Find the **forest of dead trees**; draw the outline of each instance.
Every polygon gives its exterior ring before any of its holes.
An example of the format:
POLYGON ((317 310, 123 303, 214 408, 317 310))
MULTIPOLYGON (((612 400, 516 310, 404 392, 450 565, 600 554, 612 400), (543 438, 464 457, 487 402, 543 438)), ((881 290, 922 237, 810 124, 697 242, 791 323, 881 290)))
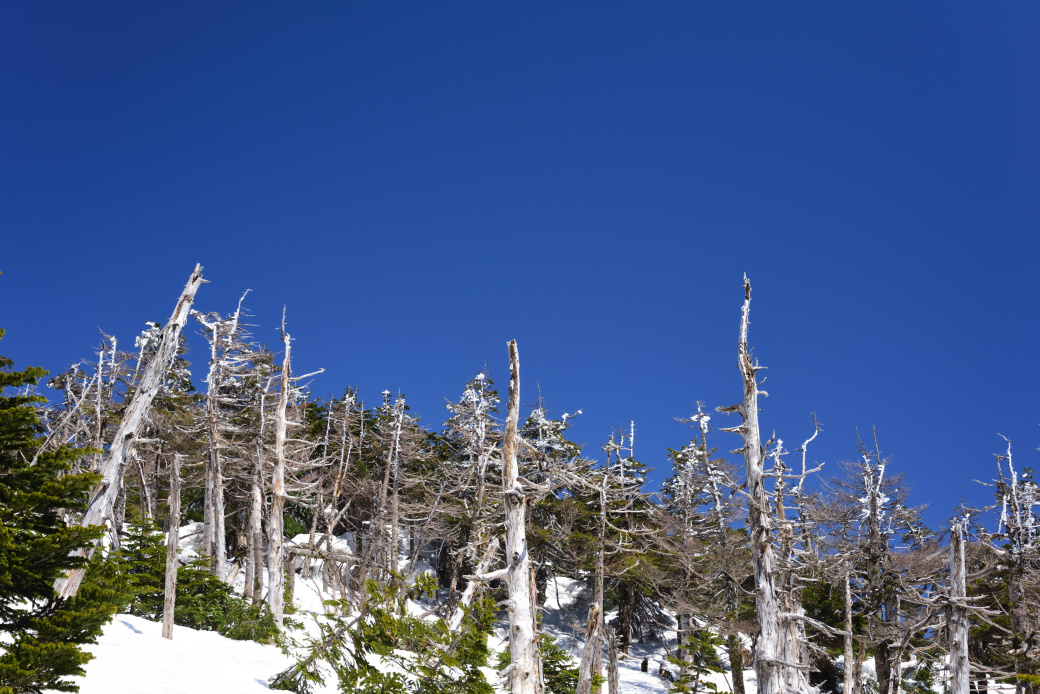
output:
MULTIPOLYGON (((385 391, 377 402, 366 402, 350 387, 334 397, 319 397, 307 390, 311 375, 294 371, 291 315, 283 317, 277 349, 264 347, 252 336, 247 295, 224 311, 200 312, 201 267, 196 267, 166 324, 149 324, 130 346, 108 335, 91 357, 50 378, 47 403, 39 403, 40 451, 64 446, 94 451, 77 459, 74 468, 101 476, 84 512, 66 513, 68 524, 105 525, 105 537, 80 552, 87 558, 119 550, 129 529, 147 522, 169 534, 164 616, 171 625, 176 609, 178 532, 193 523, 207 572, 223 584, 236 584, 283 629, 291 587, 286 572, 307 572, 332 596, 327 624, 296 668, 281 674, 274 685, 304 691, 331 666, 345 683, 379 675, 366 669, 361 652, 409 652, 441 691, 483 691, 464 664, 482 657, 478 644, 498 618, 508 624, 508 659, 499 664, 511 694, 555 692, 538 619, 552 577, 581 579, 590 598, 573 692, 618 692, 617 663, 636 640, 651 640, 674 628, 679 638, 671 659, 674 691, 704 691, 705 672, 754 668, 759 693, 922 691, 936 684, 958 694, 1012 682, 1018 692, 1040 692, 1037 572, 1040 561, 1037 485, 1006 443, 992 468, 992 508, 951 508, 945 528, 928 528, 874 436, 851 445, 849 460, 821 470, 810 453, 821 426, 764 440, 759 419, 769 417, 748 335, 752 288, 745 278, 733 380, 733 401, 715 410, 700 404, 688 420, 692 437, 669 452, 672 468, 661 490, 647 489, 647 468, 634 456, 634 426, 604 433, 600 450, 584 450, 566 438, 573 414, 553 415, 545 402, 521 413, 520 349, 514 341, 494 360, 509 385, 501 396, 488 368, 461 386, 458 398, 423 423, 402 395, 385 391), (402 629, 404 598, 421 599, 431 630, 402 629), (210 350, 189 364, 184 344, 186 330, 200 330, 210 350), (874 659, 876 679, 861 676, 866 659, 874 659)), ((73 570, 54 585, 60 596, 76 595, 85 571, 73 570)), ((730 686, 743 693, 743 679, 737 675, 730 686)))

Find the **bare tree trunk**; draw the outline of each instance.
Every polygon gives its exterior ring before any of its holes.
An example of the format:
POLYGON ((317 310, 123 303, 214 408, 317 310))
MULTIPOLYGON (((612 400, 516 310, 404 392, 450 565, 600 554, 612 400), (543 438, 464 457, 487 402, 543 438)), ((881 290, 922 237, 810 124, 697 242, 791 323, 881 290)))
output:
POLYGON ((862 690, 862 669, 866 654, 866 641, 861 638, 855 663, 854 676, 854 685, 853 690, 854 694, 859 694, 862 690))
POLYGON ((162 637, 172 639, 175 611, 177 576, 179 565, 178 557, 180 514, 180 454, 175 454, 170 469, 169 524, 167 539, 167 546, 162 637))
MULTIPOLYGON (((84 527, 103 524, 113 521, 113 510, 120 487, 120 482, 125 466, 154 398, 160 389, 179 346, 179 335, 186 321, 197 290, 204 281, 201 274, 202 266, 197 264, 184 289, 167 324, 163 327, 156 352, 146 369, 139 385, 128 405, 100 470, 102 478, 101 484, 92 496, 81 523, 84 527)), ((55 590, 62 597, 69 598, 77 593, 86 569, 77 569, 55 582, 55 590)), ((79 552, 88 559, 92 556, 95 545, 79 552)))
MULTIPOLYGON (((1017 561, 1011 568, 1011 575, 1008 582, 1011 617, 1011 627, 1014 650, 1016 675, 1031 675, 1029 660, 1025 655, 1030 649, 1032 638, 1030 624, 1030 618, 1026 596, 1024 569, 1017 561)), ((1036 690, 1035 686, 1024 677, 1016 679, 1016 694, 1034 694, 1036 690)))
MULTIPOLYGON (((604 639, 604 630, 603 626, 605 607, 604 592, 605 570, 606 507, 608 475, 610 458, 609 452, 600 491, 600 525, 598 531, 598 543, 594 583, 595 589, 594 598, 600 618, 597 628, 598 639, 593 654, 593 672, 597 677, 602 677, 602 643, 604 639)), ((594 683, 591 690, 595 693, 600 690, 600 685, 594 683)))
POLYGON ((598 627, 603 619, 598 604, 594 603, 591 607, 585 633, 585 644, 579 666, 579 677, 576 689, 576 694, 590 694, 593 682, 593 665, 594 655, 601 647, 601 638, 598 627))
POLYGON ((285 447, 287 428, 287 407, 289 390, 291 386, 290 376, 291 360, 291 337, 285 331, 283 314, 282 335, 284 350, 279 399, 276 415, 276 428, 275 461, 271 492, 272 499, 269 522, 268 603, 279 629, 282 628, 284 613, 284 564, 283 559, 285 484, 285 447))
POLYGON ((260 602, 263 588, 264 547, 262 525, 264 506, 262 482, 262 465, 258 460, 250 492, 250 503, 248 535, 250 539, 250 563, 252 567, 252 578, 245 588, 246 594, 250 596, 254 602, 260 602))
POLYGON ((135 460, 140 482, 140 498, 142 514, 145 519, 153 519, 153 509, 152 500, 147 482, 142 459, 135 455, 135 460))
MULTIPOLYGON (((608 674, 607 678, 608 682, 608 694, 619 694, 618 646, 616 633, 612 630, 610 630, 607 637, 608 653, 608 674)), ((695 687, 694 692, 697 692, 695 687)))
POLYGON ((212 340, 212 360, 207 391, 207 419, 209 440, 206 470, 205 506, 204 525, 204 548, 210 558, 212 573, 224 582, 226 578, 226 559, 222 465, 219 448, 220 444, 217 423, 217 379, 219 372, 217 345, 220 339, 218 332, 219 321, 213 328, 214 334, 212 340))
MULTIPOLYGON (((451 632, 457 631, 461 626, 466 611, 473 602, 480 584, 477 576, 468 576, 469 582, 458 603, 448 623, 451 632)), ((488 545, 476 569, 476 574, 485 574, 495 558, 499 545, 498 538, 494 538, 488 545)))
POLYGON ((783 651, 798 653, 801 649, 795 644, 784 644, 780 604, 777 595, 775 558, 771 538, 773 519, 769 516, 770 499, 765 487, 764 450, 761 442, 758 415, 758 396, 764 392, 758 389, 757 372, 764 368, 751 361, 747 338, 749 318, 751 286, 745 275, 744 282, 745 300, 743 305, 738 344, 738 366, 742 376, 744 391, 743 403, 725 410, 739 412, 744 422, 739 426, 723 430, 741 434, 744 442, 742 451, 745 459, 749 504, 748 515, 750 535, 750 544, 756 589, 756 610, 759 632, 755 657, 755 666, 759 694, 779 694, 811 691, 799 663, 784 662, 780 656, 783 651), (795 688, 785 688, 787 669, 795 669, 795 688))
POLYGON ((676 634, 677 640, 676 653, 676 657, 679 667, 678 676, 680 680, 684 679, 688 672, 691 659, 691 655, 689 647, 689 638, 692 632, 692 616, 686 613, 677 615, 677 627, 676 634))
MULTIPOLYGON (((877 680, 878 684, 879 694, 890 694, 890 688, 892 676, 891 648, 891 644, 886 636, 876 645, 875 652, 875 667, 877 680)), ((884 622, 888 622, 891 608, 890 601, 885 600, 885 617, 884 622)))
POLYGON ((507 581, 508 597, 507 604, 510 623, 509 642, 511 663, 507 668, 511 694, 542 694, 542 684, 538 676, 538 645, 535 639, 535 616, 531 610, 530 559, 526 542, 526 510, 527 501, 524 490, 519 481, 517 450, 519 407, 519 362, 516 342, 511 340, 508 344, 510 368, 509 397, 504 437, 502 445, 502 488, 505 506, 507 581))
POLYGON ((391 569, 394 573, 399 572, 400 536, 399 472, 400 456, 400 440, 404 411, 398 412, 395 406, 395 413, 397 418, 395 431, 393 461, 392 476, 391 525, 391 543, 392 547, 390 553, 391 569))
POLYGON ((121 540, 125 518, 126 502, 125 471, 119 475, 118 486, 119 489, 113 510, 110 534, 113 548, 117 550, 121 548, 121 540))
POLYGON ((951 528, 950 551, 951 573, 951 599, 948 618, 950 638, 949 654, 950 664, 950 694, 969 694, 970 670, 968 655, 969 620, 965 601, 967 597, 964 546, 964 527, 962 523, 954 523, 951 528))
POLYGON ((854 670, 858 665, 853 655, 853 639, 852 602, 850 577, 847 572, 844 579, 844 687, 843 694, 858 694, 857 679, 854 670))

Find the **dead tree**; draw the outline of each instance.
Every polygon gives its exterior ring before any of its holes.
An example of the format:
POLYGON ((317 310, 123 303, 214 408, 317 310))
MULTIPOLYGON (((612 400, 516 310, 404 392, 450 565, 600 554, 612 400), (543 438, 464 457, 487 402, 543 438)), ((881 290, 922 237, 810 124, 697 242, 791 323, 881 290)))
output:
POLYGON ((1036 653, 1040 646, 1040 630, 1029 597, 1029 587, 1035 580, 1040 557, 1040 518, 1035 509, 1040 503, 1040 487, 1025 475, 1020 477, 1013 464, 1011 441, 1004 437, 1007 443, 1006 454, 997 457, 998 468, 997 491, 1000 502, 1000 516, 996 538, 1006 540, 1006 549, 994 546, 995 550, 1006 557, 1008 594, 1010 602, 1012 641, 1012 655, 1015 661, 1016 687, 1017 694, 1035 694, 1039 688, 1030 678, 1035 672, 1036 653), (1006 460, 1009 475, 1004 475, 1003 464, 1006 460))
POLYGON ((506 582, 508 598, 505 602, 510 621, 509 638, 510 663, 501 674, 508 679, 511 694, 542 694, 544 687, 541 678, 540 655, 536 636, 535 601, 531 562, 526 539, 526 520, 528 501, 527 481, 520 478, 518 462, 519 380, 519 362, 516 341, 509 341, 508 346, 510 369, 507 414, 502 445, 502 494, 504 499, 506 540, 505 549, 506 568, 474 577, 484 582, 501 578, 506 582))
POLYGON ((164 602, 162 636, 168 639, 172 639, 176 600, 177 574, 179 566, 178 553, 179 543, 180 505, 180 455, 175 453, 170 470, 169 519, 164 590, 164 602))
POLYGON ((969 621, 968 614, 965 557, 965 538, 964 525, 960 522, 956 522, 951 526, 950 549, 950 600, 947 619, 949 632, 950 694, 969 694, 970 680, 970 668, 968 656, 969 621))
MULTIPOLYGON (((100 485, 92 496, 82 520, 82 526, 100 525, 115 522, 113 514, 126 465, 154 399, 166 377, 167 371, 175 356, 179 345, 179 336, 187 320, 196 292, 203 282, 201 265, 197 264, 184 289, 169 320, 164 327, 156 354, 146 368, 139 385, 128 405, 99 471, 102 477, 100 485)), ((54 589, 61 596, 67 598, 76 595, 86 570, 81 568, 71 571, 68 576, 57 580, 54 589)), ((89 559, 94 550, 93 546, 80 553, 89 559)))
POLYGON ((742 403, 722 410, 739 412, 743 421, 741 425, 723 430, 740 434, 745 442, 741 451, 745 460, 748 502, 748 525, 755 582, 756 611, 759 630, 755 660, 759 694, 800 694, 813 692, 807 677, 807 664, 789 658, 799 655, 801 644, 789 640, 798 635, 787 627, 793 616, 783 612, 777 585, 778 572, 772 534, 777 529, 770 512, 771 500, 766 486, 765 449, 761 440, 758 415, 758 396, 767 394, 760 390, 756 373, 765 368, 752 361, 748 341, 748 332, 751 286, 745 274, 744 283, 745 296, 738 340, 738 365, 743 381, 744 397, 742 403))
POLYGON ((198 312, 192 312, 196 319, 205 328, 210 347, 210 365, 207 379, 205 424, 207 447, 205 471, 204 518, 203 552, 210 558, 212 573, 223 581, 228 579, 225 519, 225 471, 224 458, 227 444, 224 432, 227 426, 223 412, 228 408, 243 410, 236 388, 246 377, 252 350, 244 344, 241 320, 243 311, 242 304, 249 290, 240 297, 236 311, 226 318, 214 313, 204 315, 198 312))
POLYGON ((284 347, 283 361, 280 378, 280 386, 275 425, 275 456, 271 487, 271 508, 269 521, 268 594, 268 603, 279 629, 281 629, 284 615, 284 588, 285 572, 283 555, 284 527, 285 484, 287 421, 286 415, 291 381, 291 337, 285 330, 284 311, 281 336, 284 347))

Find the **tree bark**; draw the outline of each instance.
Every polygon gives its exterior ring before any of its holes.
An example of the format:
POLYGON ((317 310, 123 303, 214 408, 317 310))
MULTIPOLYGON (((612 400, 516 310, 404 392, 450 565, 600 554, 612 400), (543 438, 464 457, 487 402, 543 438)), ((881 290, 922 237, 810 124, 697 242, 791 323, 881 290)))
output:
POLYGON ((287 412, 288 396, 291 385, 290 375, 291 363, 291 337, 284 329, 284 318, 283 316, 282 337, 284 349, 279 398, 276 414, 276 430, 275 459, 271 492, 271 509, 269 521, 268 603, 278 628, 282 629, 284 614, 284 588, 285 570, 283 557, 285 486, 285 447, 287 431, 287 412))
POLYGON ((745 694, 745 690, 743 674, 744 668, 744 660, 743 647, 737 634, 730 634, 727 638, 727 649, 730 665, 732 681, 732 687, 734 694, 745 694))
POLYGON ((751 361, 748 338, 751 285, 745 275, 744 282, 745 295, 738 341, 738 367, 742 376, 744 395, 742 403, 725 410, 738 412, 744 421, 740 426, 724 430, 741 434, 744 442, 742 451, 746 464, 747 492, 749 497, 748 522, 755 586, 756 610, 759 633, 755 658, 755 666, 759 694, 795 694, 811 691, 803 666, 782 657, 783 652, 799 654, 801 645, 783 641, 791 638, 791 630, 785 629, 776 586, 777 573, 771 535, 774 521, 769 514, 770 498, 765 486, 764 449, 761 442, 758 414, 758 396, 765 393, 758 389, 757 372, 764 368, 751 361))
POLYGON ((969 694, 970 670, 968 655, 969 622, 966 601, 967 596, 964 545, 964 527, 962 523, 954 523, 951 528, 950 549, 951 583, 951 599, 948 619, 950 639, 949 653, 950 663, 950 694, 969 694))
POLYGON ((854 646, 853 641, 852 601, 850 579, 850 575, 846 573, 844 581, 844 694, 859 694, 856 685, 856 678, 854 670, 857 666, 853 653, 854 646))
POLYGON ((164 605, 162 628, 162 636, 167 639, 172 639, 175 611, 177 576, 179 565, 178 557, 179 541, 180 507, 180 454, 175 454, 170 470, 169 523, 167 539, 167 552, 166 559, 164 605))
POLYGON ((866 654, 866 643, 864 639, 861 639, 860 641, 853 674, 854 678, 854 685, 853 690, 854 694, 859 694, 862 690, 862 669, 866 654))
POLYGON ((538 676, 538 645, 535 639, 535 616, 532 611, 531 582, 529 578, 531 566, 526 540, 526 495, 520 483, 517 456, 519 405, 519 362, 516 341, 509 341, 508 346, 510 366, 509 397, 504 437, 502 445, 502 491, 505 505, 507 581, 508 597, 510 664, 507 671, 511 694, 542 694, 542 684, 538 676))
POLYGON ((222 581, 226 578, 226 559, 222 465, 220 455, 220 444, 217 420, 218 393, 220 376, 220 355, 218 351, 218 344, 221 340, 220 329, 221 322, 218 318, 212 325, 206 325, 212 330, 211 345, 211 362, 207 382, 207 423, 208 443, 204 508, 204 550, 210 558, 212 573, 222 581))
MULTIPOLYGON (((138 388, 131 399, 101 467, 102 482, 92 496, 81 524, 85 526, 102 525, 113 520, 113 510, 120 487, 121 476, 155 397, 162 385, 179 345, 179 336, 187 320, 196 292, 203 282, 201 265, 197 264, 184 289, 167 324, 162 328, 160 340, 154 357, 145 370, 138 388)), ((67 577, 58 579, 55 584, 55 590, 61 597, 68 598, 76 594, 85 574, 85 569, 77 569, 70 572, 67 577)), ((93 555, 96 544, 79 552, 88 559, 93 555)))
POLYGON ((590 694, 593 683, 593 667, 594 655, 601 647, 601 637, 599 631, 599 626, 602 620, 602 616, 598 605, 594 602, 591 607, 585 633, 585 643, 579 667, 579 677, 576 689, 576 694, 590 694))
MULTIPOLYGON (((607 672, 608 690, 608 694, 619 694, 618 646, 616 633, 610 631, 607 638, 608 652, 608 667, 607 672)), ((695 687, 694 692, 697 692, 695 687)))

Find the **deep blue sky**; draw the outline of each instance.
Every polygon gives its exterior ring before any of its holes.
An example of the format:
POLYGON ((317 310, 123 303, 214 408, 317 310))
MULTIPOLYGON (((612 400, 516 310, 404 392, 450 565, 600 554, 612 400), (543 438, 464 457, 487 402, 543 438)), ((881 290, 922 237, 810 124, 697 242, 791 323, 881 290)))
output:
MULTIPOLYGON (((403 390, 429 426, 445 419, 443 406, 485 362, 504 387, 507 339, 519 340, 523 400, 534 402, 537 385, 556 414, 585 410, 573 436, 595 454, 612 426, 637 420, 637 456, 665 474, 665 447, 682 445, 689 432, 672 418, 741 398, 735 351, 744 271, 754 283, 751 340, 769 375, 763 422, 793 446, 808 434, 813 410, 826 428, 811 457, 835 463, 856 453, 856 432, 877 427, 882 445, 937 524, 962 498, 987 499, 971 478, 989 479, 1002 433, 1014 439, 1021 464, 1040 465, 1037 260, 1040 254, 1040 5, 1034 2, 778 3, 162 3, 137 0, 126 3, 6 3, 0 12, 0 323, 7 331, 0 353, 57 371, 91 352, 101 327, 129 344, 145 320, 165 320, 195 261, 206 266, 197 308, 228 312, 246 287, 260 338, 273 344, 285 304, 299 371, 326 367, 312 388, 322 394, 356 383, 369 403, 384 389, 403 390)), ((728 451, 739 439, 721 432, 714 443, 728 451)))

